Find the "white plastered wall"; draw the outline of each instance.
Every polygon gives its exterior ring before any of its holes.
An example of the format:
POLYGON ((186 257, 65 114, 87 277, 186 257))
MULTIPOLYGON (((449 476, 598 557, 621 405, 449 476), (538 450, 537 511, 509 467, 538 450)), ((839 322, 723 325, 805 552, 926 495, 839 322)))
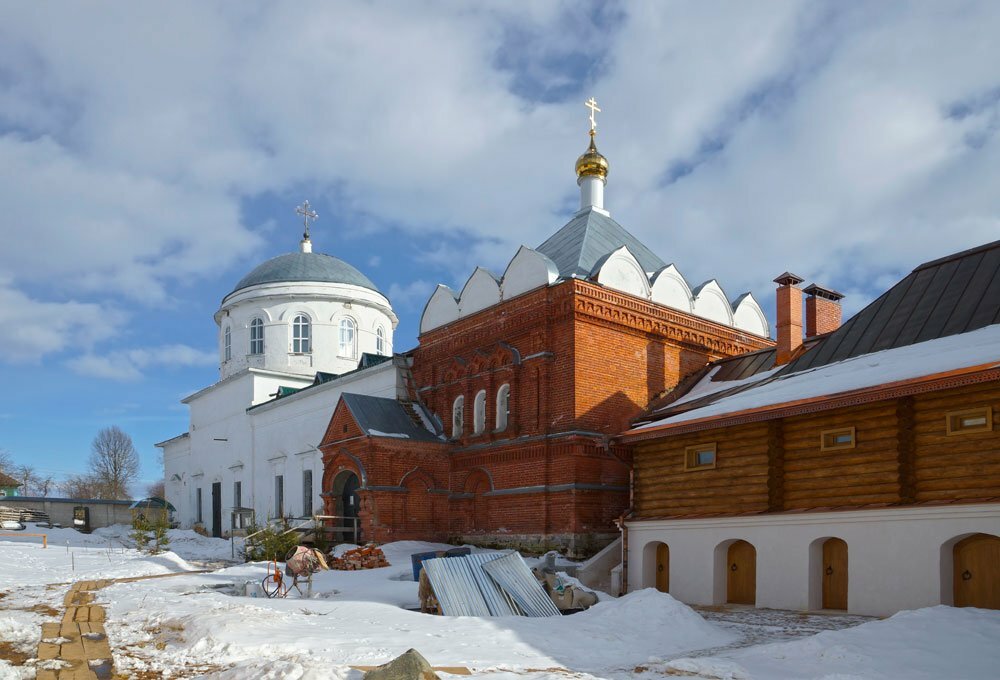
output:
POLYGON ((610 254, 599 267, 595 279, 602 285, 645 299, 650 299, 650 289, 648 277, 636 259, 625 245, 610 254))
POLYGON ((677 268, 671 264, 655 273, 652 280, 651 293, 651 298, 653 302, 689 313, 693 312, 693 297, 689 286, 677 268))
POLYGON ((500 286, 498 280, 487 270, 481 267, 477 267, 463 288, 459 298, 459 316, 466 316, 498 304, 500 300, 500 286))
POLYGON ((457 298, 452 290, 447 286, 439 284, 425 306, 420 323, 420 332, 423 333, 452 322, 459 318, 459 307, 457 298))
POLYGON ((509 299, 521 294, 540 287, 550 285, 558 280, 558 270, 552 260, 543 254, 522 245, 505 270, 502 280, 502 299, 509 299))
POLYGON ((693 307, 695 315, 729 326, 733 326, 733 316, 730 304, 719 284, 714 279, 704 283, 694 291, 694 302, 693 307))
POLYGON ((958 540, 974 533, 1000 534, 1000 503, 817 513, 783 514, 750 517, 629 522, 629 590, 655 586, 655 555, 646 547, 659 541, 669 545, 670 594, 688 604, 717 605, 726 601, 726 547, 735 540, 746 540, 756 547, 757 607, 799 610, 819 608, 821 601, 821 539, 836 537, 847 542, 849 567, 848 612, 883 617, 901 610, 952 603, 951 549, 958 540))
POLYGON ((770 331, 766 316, 751 293, 747 294, 741 297, 733 312, 733 320, 736 327, 763 337, 769 337, 770 331))

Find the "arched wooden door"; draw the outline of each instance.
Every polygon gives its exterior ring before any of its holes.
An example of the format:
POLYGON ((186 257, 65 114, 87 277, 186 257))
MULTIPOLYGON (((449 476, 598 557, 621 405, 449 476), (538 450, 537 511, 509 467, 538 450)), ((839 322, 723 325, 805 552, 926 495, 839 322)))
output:
POLYGON ((975 607, 991 609, 1000 609, 1000 537, 984 534, 975 534, 961 541, 954 546, 953 560, 954 566, 954 604, 958 607, 975 607))
POLYGON ((656 589, 661 592, 665 593, 669 592, 669 547, 664 543, 658 543, 656 550, 656 589))
POLYGON ((822 607, 826 609, 847 610, 848 606, 848 546, 844 540, 837 538, 830 538, 823 543, 822 607))
POLYGON ((756 550, 750 543, 740 540, 730 545, 728 550, 727 573, 727 603, 755 605, 756 600, 756 550))

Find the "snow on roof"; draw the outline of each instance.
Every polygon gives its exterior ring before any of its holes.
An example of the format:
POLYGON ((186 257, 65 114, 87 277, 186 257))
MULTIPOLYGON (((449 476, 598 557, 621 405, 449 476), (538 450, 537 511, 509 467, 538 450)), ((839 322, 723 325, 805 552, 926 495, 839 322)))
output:
MULTIPOLYGON (((629 432, 636 432, 662 426, 783 404, 930 376, 949 371, 986 365, 1000 366, 1000 325, 992 325, 978 330, 860 356, 767 380, 773 372, 758 374, 750 380, 767 381, 760 385, 720 399, 706 406, 638 426, 629 432)), ((691 392, 704 389, 698 396, 708 395, 710 386, 704 383, 711 378, 707 375, 691 392)), ((729 382, 719 386, 732 387, 735 383, 729 382)))

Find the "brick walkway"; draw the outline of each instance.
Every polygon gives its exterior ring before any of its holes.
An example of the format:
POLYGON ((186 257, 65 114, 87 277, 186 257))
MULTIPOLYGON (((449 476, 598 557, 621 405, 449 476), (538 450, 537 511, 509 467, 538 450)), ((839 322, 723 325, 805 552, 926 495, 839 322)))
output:
POLYGON ((61 622, 44 623, 42 627, 42 639, 38 647, 37 657, 40 661, 35 680, 110 680, 113 676, 113 659, 104 626, 106 615, 104 608, 94 603, 95 592, 111 584, 204 573, 206 570, 174 573, 150 576, 91 581, 80 581, 73 584, 64 599, 65 612, 61 622), (59 668, 45 668, 48 664, 59 668))

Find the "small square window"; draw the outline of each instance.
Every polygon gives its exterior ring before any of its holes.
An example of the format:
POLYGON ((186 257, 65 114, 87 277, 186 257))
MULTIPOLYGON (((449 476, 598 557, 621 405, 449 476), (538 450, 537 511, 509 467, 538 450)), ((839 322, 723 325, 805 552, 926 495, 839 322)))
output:
POLYGON ((707 443, 685 448, 685 470, 694 470, 716 468, 716 443, 707 443))
POLYGON ((854 448, 856 444, 856 432, 853 426, 852 427, 833 429, 821 432, 821 450, 833 450, 854 448))
POLYGON ((992 408, 988 407, 951 412, 946 414, 946 431, 947 435, 988 432, 992 431, 993 427, 992 418, 992 408))

